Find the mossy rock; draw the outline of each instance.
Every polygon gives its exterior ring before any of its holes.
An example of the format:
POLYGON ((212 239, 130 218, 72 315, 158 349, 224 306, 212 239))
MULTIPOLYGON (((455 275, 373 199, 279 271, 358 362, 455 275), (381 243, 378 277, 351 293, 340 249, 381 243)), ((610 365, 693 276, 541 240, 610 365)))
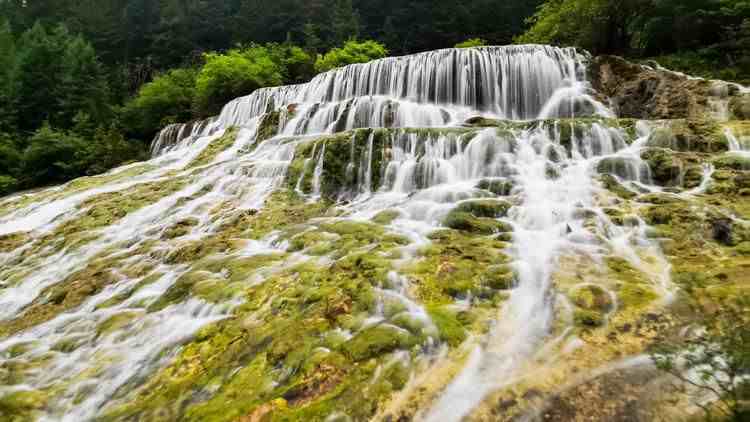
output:
POLYGON ((632 180, 636 181, 645 178, 648 174, 648 169, 644 168, 640 162, 631 158, 621 157, 608 157, 608 158, 601 159, 597 165, 597 172, 601 174, 612 174, 626 180, 632 180))
POLYGON ((236 140, 239 129, 236 127, 229 127, 222 136, 214 140, 201 151, 199 155, 190 163, 189 168, 199 167, 210 163, 222 152, 230 148, 236 140))
POLYGON ((478 182, 477 188, 483 190, 488 191, 498 196, 508 196, 511 194, 514 187, 514 183, 510 180, 485 179, 478 182))
POLYGON ((513 228, 509 224, 489 218, 477 217, 472 214, 467 212, 453 211, 445 218, 443 223, 445 227, 457 230, 486 235, 511 232, 513 228))
POLYGON ((482 278, 483 284, 493 289, 500 290, 510 290, 515 286, 517 279, 517 275, 513 268, 507 265, 490 266, 483 275, 482 278))
POLYGON ((493 219, 505 217, 512 205, 506 201, 490 199, 484 199, 482 200, 473 200, 460 203, 454 210, 454 212, 463 213, 470 213, 476 217, 489 218, 493 218, 493 219))
POLYGON ((646 144, 648 146, 669 149, 676 151, 685 152, 716 153, 728 151, 728 141, 721 130, 721 128, 716 122, 708 120, 671 120, 666 122, 666 126, 657 128, 652 132, 646 144))
POLYGON ((595 328, 604 325, 605 319, 601 313, 593 310, 577 309, 574 313, 573 318, 574 322, 577 326, 587 328, 595 328))
POLYGON ((644 203, 661 205, 670 204, 674 204, 678 203, 683 202, 683 199, 675 195, 667 193, 649 193, 638 197, 638 201, 644 203))
POLYGON ((743 95, 735 96, 730 100, 729 109, 731 114, 734 119, 741 120, 750 120, 750 94, 745 94, 743 95))
POLYGON ((675 158, 674 153, 666 149, 660 148, 650 148, 642 152, 641 157, 648 165, 651 171, 651 177, 656 184, 663 186, 671 186, 676 184, 682 173, 682 166, 679 160, 675 158))
POLYGON ((738 244, 735 248, 736 252, 740 255, 746 256, 750 256, 750 241, 746 241, 738 244))
POLYGON ((653 288, 645 284, 625 283, 620 286, 618 294, 621 306, 626 309, 631 308, 643 308, 659 298, 653 288))
POLYGON ((750 156, 736 153, 728 153, 716 158, 712 161, 713 165, 718 169, 735 170, 744 171, 750 170, 750 156))
POLYGON ((401 212, 397 210, 386 210, 379 213, 373 217, 371 221, 377 224, 384 225, 388 225, 401 216, 401 212))
POLYGON ((614 304, 609 293, 600 286, 592 285, 587 285, 585 286, 577 287, 570 292, 570 297, 573 303, 578 307, 585 310, 594 311, 605 313, 610 311, 614 308, 614 304))
POLYGON ((43 409, 48 398, 45 393, 37 391, 15 391, 0 397, 0 416, 6 415, 9 419, 2 419, 10 422, 21 421, 31 421, 36 419, 34 415, 43 409))
POLYGON ((162 235, 162 239, 172 239, 184 236, 190 233, 193 228, 199 224, 199 221, 196 219, 191 217, 180 221, 165 230, 162 235))
POLYGON ((345 355, 354 361, 360 361, 371 358, 400 349, 408 349, 417 344, 417 339, 407 331, 398 327, 386 324, 381 324, 368 328, 362 331, 343 345, 343 351, 345 355))
POLYGON ((280 111, 274 111, 264 115, 260 120, 258 126, 256 140, 256 145, 275 136, 279 132, 280 116, 280 111))
POLYGON ((438 330, 441 340, 447 343, 452 347, 457 347, 465 340, 467 336, 465 328, 458 318, 457 313, 452 311, 444 306, 431 306, 427 308, 428 314, 438 330))
POLYGON ((606 189, 623 199, 633 199, 638 194, 628 189, 619 182, 615 177, 610 174, 603 174, 600 179, 605 189, 606 189))

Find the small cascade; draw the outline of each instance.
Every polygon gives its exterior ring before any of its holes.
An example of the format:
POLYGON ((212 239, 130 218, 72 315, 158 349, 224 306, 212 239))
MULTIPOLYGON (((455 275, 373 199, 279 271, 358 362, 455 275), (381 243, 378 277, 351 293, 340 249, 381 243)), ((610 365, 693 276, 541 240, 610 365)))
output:
POLYGON ((725 128, 724 134, 728 142, 729 146, 729 151, 733 153, 746 154, 750 154, 750 147, 746 146, 746 143, 741 142, 740 140, 734 133, 730 128, 725 128))
POLYGON ((372 192, 372 165, 373 159, 374 131, 368 137, 366 151, 362 156, 362 159, 359 166, 359 172, 357 180, 358 190, 361 195, 370 195, 372 192))
POLYGON ((326 153, 326 145, 327 144, 323 143, 321 150, 316 160, 316 164, 314 168, 312 183, 313 194, 313 198, 320 198, 322 189, 322 179, 324 166, 324 162, 326 153))

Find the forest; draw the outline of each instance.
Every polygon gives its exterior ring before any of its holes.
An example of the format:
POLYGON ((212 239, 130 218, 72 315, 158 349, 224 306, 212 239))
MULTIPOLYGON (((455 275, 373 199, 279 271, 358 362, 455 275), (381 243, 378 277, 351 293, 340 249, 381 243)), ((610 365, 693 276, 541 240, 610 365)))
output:
POLYGON ((483 0, 459 1, 431 0, 109 0, 0 0, 0 195, 63 182, 82 175, 97 175, 115 166, 146 157, 149 141, 166 124, 215 115, 227 101, 262 87, 306 81, 318 73, 346 64, 440 48, 519 43, 541 43, 584 48, 595 54, 617 54, 640 60, 656 60, 660 65, 705 76, 747 83, 750 79, 750 0, 483 0))

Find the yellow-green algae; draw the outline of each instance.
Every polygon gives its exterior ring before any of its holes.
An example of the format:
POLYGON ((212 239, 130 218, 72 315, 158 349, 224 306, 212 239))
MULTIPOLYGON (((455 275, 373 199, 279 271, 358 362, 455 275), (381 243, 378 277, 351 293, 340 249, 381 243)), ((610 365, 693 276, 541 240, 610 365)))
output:
POLYGON ((239 129, 236 127, 230 127, 218 138, 209 143, 189 165, 188 168, 198 167, 209 164, 222 152, 230 148, 235 143, 239 129))

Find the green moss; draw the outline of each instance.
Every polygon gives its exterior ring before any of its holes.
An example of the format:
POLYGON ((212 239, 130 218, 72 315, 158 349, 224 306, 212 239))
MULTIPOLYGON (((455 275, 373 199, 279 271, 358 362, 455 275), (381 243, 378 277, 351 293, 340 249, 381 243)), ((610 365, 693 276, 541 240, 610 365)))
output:
POLYGON ((229 127, 222 136, 208 144, 194 160, 190 164, 187 168, 193 168, 202 166, 210 163, 222 152, 230 148, 235 143, 239 129, 236 127, 229 127))
POLYGON ((509 196, 512 192, 514 184, 511 180, 486 179, 479 182, 477 188, 490 192, 495 195, 500 196, 509 196))
POLYGON ((261 143, 266 140, 276 136, 279 131, 280 117, 280 111, 274 111, 264 115, 261 119, 258 125, 256 140, 256 145, 261 143))
POLYGON ((738 120, 750 120, 750 95, 746 94, 742 95, 733 97, 730 101, 729 107, 732 117, 738 120))
POLYGON ((24 233, 17 232, 0 236, 0 253, 6 253, 18 249, 18 248, 27 244, 32 240, 28 234, 24 233))
POLYGON ((456 313, 448 309, 444 306, 429 306, 427 309, 428 314, 438 330, 441 340, 447 343, 452 347, 457 347, 466 339, 467 335, 463 325, 459 320, 456 313))
POLYGON ((377 224, 384 225, 388 225, 392 223, 396 219, 400 217, 401 213, 397 210, 387 210, 379 213, 372 218, 372 221, 377 224))
POLYGON ((454 229, 479 234, 489 235, 498 233, 511 232, 512 228, 509 224, 489 218, 477 217, 470 213, 458 211, 452 211, 443 222, 443 226, 454 229))
POLYGON ((105 336, 110 333, 124 328, 130 324, 135 318, 142 314, 138 312, 124 312, 112 316, 101 323, 99 325, 97 328, 97 336, 105 336))
POLYGON ((642 284, 638 284, 626 283, 621 286, 618 292, 620 303, 623 308, 640 308, 649 304, 658 299, 658 296, 650 286, 642 284))
MULTIPOLYGON (((501 241, 490 238, 475 236, 469 233, 450 230, 442 230, 431 234, 433 244, 420 250, 422 258, 403 270, 411 277, 417 289, 416 294, 423 303, 432 304, 442 304, 451 303, 455 297, 463 296, 470 291, 479 293, 486 285, 486 272, 489 267, 502 265, 507 263, 510 259, 502 252, 508 245, 501 241)), ((488 296, 481 295, 479 299, 495 300, 499 297, 493 292, 488 296)))
POLYGON ((728 153, 723 155, 716 158, 712 161, 713 165, 718 169, 733 170, 750 170, 750 157, 745 156, 738 154, 732 153, 728 153))
POLYGON ((593 328, 598 327, 604 324, 605 320, 600 312, 589 310, 582 309, 578 309, 574 312, 574 316, 573 316, 575 324, 582 327, 593 328))
POLYGON ((585 285, 587 286, 577 287, 570 293, 570 297, 574 304, 578 307, 586 310, 602 312, 607 312, 611 310, 614 305, 610 296, 603 288, 593 285, 585 285))
POLYGON ((162 239, 172 239, 184 236, 190 233, 193 228, 199 224, 198 220, 194 218, 187 218, 180 221, 165 230, 162 235, 162 239))
MULTIPOLYGON (((105 252, 92 259, 86 267, 72 274, 63 280, 43 290, 41 294, 19 315, 12 319, 0 322, 0 336, 15 333, 50 320, 63 312, 81 305, 88 298, 100 292, 107 286, 119 280, 122 276, 112 270, 119 267, 131 256, 126 252, 111 257, 105 252)), ((146 274, 152 270, 154 264, 146 262, 131 275, 135 277, 146 274)))
POLYGON ((603 174, 600 178, 605 188, 621 198, 626 199, 630 199, 634 198, 638 194, 626 188, 618 182, 616 178, 609 174, 603 174))
POLYGON ((453 211, 461 213, 469 213, 477 217, 488 218, 498 218, 505 217, 508 211, 511 207, 510 203, 506 201, 490 199, 483 200, 473 200, 460 203, 453 211))
POLYGON ((36 420, 35 414, 43 409, 48 398, 45 393, 37 391, 18 391, 3 395, 0 399, 0 414, 7 422, 18 422, 36 420))
POLYGON ((344 354, 354 361, 359 361, 363 360, 399 349, 409 349, 417 343, 416 339, 405 330, 394 326, 383 324, 365 329, 343 345, 343 350, 344 354))
POLYGON ((675 151, 688 152, 713 153, 728 151, 728 142, 723 133, 719 124, 712 120, 670 120, 660 122, 662 126, 654 130, 647 141, 647 145, 652 147, 667 148, 675 151))
POLYGON ((102 194, 89 198, 77 207, 82 211, 77 217, 69 220, 56 227, 53 233, 44 238, 40 239, 42 243, 59 242, 57 247, 76 247, 91 240, 93 235, 91 232, 106 226, 111 226, 129 214, 148 206, 169 195, 176 193, 186 185, 188 180, 184 178, 177 178, 166 181, 148 183, 134 186, 126 190, 102 194))
POLYGON ((493 289, 502 290, 508 290, 513 288, 516 282, 517 276, 514 270, 509 265, 496 265, 488 268, 483 275, 483 284, 493 289))
POLYGON ((735 248, 738 254, 748 256, 750 256, 750 241, 744 241, 746 242, 739 243, 735 248))

